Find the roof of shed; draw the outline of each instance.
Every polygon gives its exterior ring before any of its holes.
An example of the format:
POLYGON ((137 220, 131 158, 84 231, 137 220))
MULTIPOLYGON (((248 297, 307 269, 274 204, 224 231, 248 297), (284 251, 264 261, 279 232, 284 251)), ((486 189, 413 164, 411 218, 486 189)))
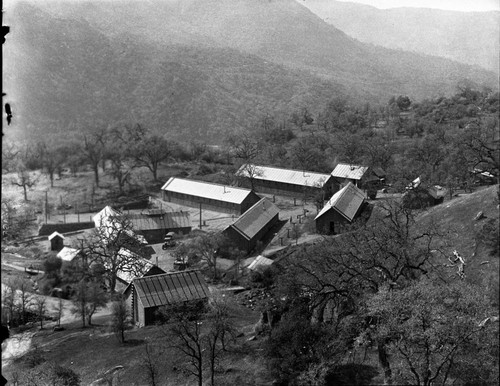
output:
POLYGON ((94 222, 96 227, 100 227, 103 223, 107 221, 108 217, 116 217, 121 215, 121 213, 110 206, 106 206, 92 218, 94 222))
POLYGON ((251 190, 218 184, 204 182, 171 177, 163 186, 161 189, 167 191, 210 199, 220 201, 241 204, 248 196, 251 192, 251 190))
POLYGON ((362 204, 365 197, 363 192, 353 184, 349 182, 346 186, 333 195, 327 203, 318 214, 315 219, 316 220, 332 208, 335 210, 351 222, 362 204))
POLYGON ((181 302, 204 299, 209 296, 209 292, 208 287, 202 275, 199 271, 183 271, 150 276, 133 279, 133 285, 142 303, 145 308, 175 304, 181 302))
POLYGON ((63 239, 66 238, 63 235, 56 231, 54 232, 49 236, 48 235, 48 240, 50 241, 57 236, 63 239))
POLYGON ((168 212, 161 215, 156 215, 152 216, 144 214, 134 214, 126 215, 126 218, 130 221, 133 230, 138 231, 158 230, 161 229, 165 230, 170 229, 187 228, 191 227, 190 213, 186 212, 168 212))
POLYGON ((258 270, 264 268, 273 264, 273 260, 272 260, 261 255, 259 255, 249 264, 248 269, 253 270, 258 270))
POLYGON ((63 247, 56 256, 61 259, 69 262, 73 260, 81 251, 81 250, 73 248, 67 247, 63 247))
MULTIPOLYGON (((131 261, 124 264, 117 270, 117 277, 126 282, 131 283, 135 278, 139 278, 143 276, 155 266, 153 263, 148 260, 141 257, 140 255, 125 248, 121 248, 119 252, 118 252, 120 256, 127 259, 131 259, 131 261)), ((161 269, 158 267, 159 271, 161 269)))
POLYGON ((365 166, 345 164, 339 163, 334 169, 331 174, 334 177, 352 179, 356 180, 360 180, 369 168, 365 166))
POLYGON ((248 240, 250 240, 263 228, 279 213, 279 209, 271 202, 267 198, 262 198, 244 213, 232 224, 228 228, 233 228, 244 237, 248 240))
POLYGON ((249 173, 248 167, 254 168, 253 179, 272 181, 303 186, 317 186, 322 187, 327 180, 331 177, 329 174, 325 174, 307 171, 278 168, 274 167, 260 166, 248 164, 244 164, 240 168, 237 173, 238 176, 248 177, 249 173))

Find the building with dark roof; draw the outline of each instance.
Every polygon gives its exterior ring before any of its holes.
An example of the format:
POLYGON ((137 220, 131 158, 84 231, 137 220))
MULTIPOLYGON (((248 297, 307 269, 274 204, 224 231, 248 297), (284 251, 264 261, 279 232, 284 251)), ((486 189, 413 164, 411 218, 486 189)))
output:
POLYGON ((230 186, 172 177, 162 186, 162 197, 164 201, 170 202, 190 207, 199 208, 220 212, 236 214, 242 214, 258 201, 261 198, 251 190, 230 186))
POLYGON ((365 201, 365 196, 363 192, 353 184, 349 182, 346 186, 332 196, 315 218, 316 228, 319 233, 326 234, 335 234, 342 233, 347 225, 351 224, 360 213, 365 201))
POLYGON ((148 243, 158 243, 163 242, 166 234, 170 232, 185 234, 190 233, 192 228, 190 214, 187 212, 156 212, 153 214, 131 214, 125 215, 135 233, 144 236, 148 243))
POLYGON ((279 221, 279 210, 274 204, 267 199, 263 198, 250 208, 233 223, 226 228, 222 233, 229 239, 240 249, 249 252, 256 246, 257 242, 262 240, 270 229, 279 221))
POLYGON ((157 310, 161 307, 166 307, 182 303, 201 302, 208 301, 209 293, 208 287, 202 274, 198 271, 191 270, 150 276, 134 279, 130 285, 125 289, 124 293, 128 305, 131 309, 133 323, 141 327, 155 323, 157 310))
POLYGON ((308 171, 279 168, 275 167, 259 166, 251 164, 243 164, 237 172, 236 176, 240 177, 245 186, 250 187, 259 192, 278 195, 301 197, 305 194, 315 194, 324 191, 328 194, 334 193, 334 178, 329 174, 320 173, 308 171))

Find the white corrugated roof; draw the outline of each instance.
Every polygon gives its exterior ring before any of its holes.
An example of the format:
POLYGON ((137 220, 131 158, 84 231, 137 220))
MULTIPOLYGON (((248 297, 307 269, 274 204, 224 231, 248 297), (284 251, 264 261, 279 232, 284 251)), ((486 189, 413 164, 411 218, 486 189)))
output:
POLYGON ((368 169, 369 168, 365 166, 345 164, 339 163, 334 169, 331 174, 333 177, 360 180, 368 169))
POLYGON ((315 218, 315 220, 322 216, 325 213, 332 208, 333 208, 351 222, 362 204, 365 197, 363 192, 358 188, 349 182, 346 186, 334 194, 327 203, 318 214, 315 218))
POLYGON ((63 247, 59 253, 58 252, 57 257, 61 258, 62 260, 70 262, 71 261, 81 252, 80 250, 68 247, 63 247))
POLYGON ((254 171, 252 177, 255 179, 280 182, 285 183, 303 186, 317 186, 322 187, 326 181, 330 178, 330 174, 325 174, 307 171, 303 171, 264 166, 250 165, 242 165, 236 174, 240 176, 248 177, 249 173, 249 166, 254 171))
POLYGON ((273 264, 273 260, 272 260, 261 255, 259 255, 249 264, 248 269, 252 270, 256 270, 261 269, 267 266, 269 266, 273 264))
POLYGON ((232 203, 241 204, 251 192, 249 189, 237 188, 236 187, 198 181, 172 177, 163 185, 162 190, 183 194, 232 203))

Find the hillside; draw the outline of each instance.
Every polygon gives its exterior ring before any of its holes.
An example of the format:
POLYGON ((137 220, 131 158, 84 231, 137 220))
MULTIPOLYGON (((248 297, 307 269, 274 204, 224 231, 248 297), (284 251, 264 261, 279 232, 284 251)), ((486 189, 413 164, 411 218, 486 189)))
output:
POLYGON ((472 65, 477 65, 494 72, 498 73, 499 69, 500 26, 499 21, 500 13, 495 11, 469 13, 418 8, 404 8, 380 9, 362 4, 329 0, 307 0, 299 2, 327 22, 351 36, 363 42, 394 49, 400 49, 430 55, 439 56, 472 65))
MULTIPOLYGON (((498 200, 498 185, 482 189, 470 194, 465 194, 427 210, 418 217, 417 221, 422 224, 426 224, 432 221, 447 232, 446 237, 447 243, 443 246, 445 251, 450 252, 456 249, 466 262, 465 272, 467 279, 472 282, 479 283, 489 290, 498 307, 499 301, 498 287, 499 283, 499 256, 498 247, 499 243, 498 226, 499 217, 498 200), (483 212, 484 217, 478 220, 474 219, 479 212, 483 212)), ((449 263, 444 257, 440 256, 438 262, 445 264, 449 263)), ((450 268, 451 277, 457 268, 450 268)))
POLYGON ((6 22, 14 25, 5 50, 4 88, 14 109, 15 119, 11 131, 64 133, 69 130, 81 131, 93 126, 105 126, 122 122, 139 122, 182 140, 196 138, 218 144, 231 130, 251 127, 252 121, 266 114, 288 114, 303 106, 318 109, 334 96, 346 93, 358 101, 385 102, 391 95, 408 94, 412 98, 420 98, 452 92, 459 81, 467 77, 478 83, 495 87, 495 77, 491 73, 443 59, 378 48, 360 43, 322 20, 293 0, 260 1, 240 0, 173 0, 165 2, 62 2, 18 3, 6 11, 6 22))

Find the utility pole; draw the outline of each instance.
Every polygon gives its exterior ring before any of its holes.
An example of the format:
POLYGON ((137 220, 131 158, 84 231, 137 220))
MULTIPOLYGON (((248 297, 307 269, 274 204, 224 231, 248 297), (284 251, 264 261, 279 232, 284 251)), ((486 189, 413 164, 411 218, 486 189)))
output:
POLYGON ((199 214, 199 228, 202 229, 202 204, 200 201, 199 214))
POLYGON ((45 191, 45 224, 47 224, 48 220, 48 191, 45 191))
POLYGON ((80 221, 80 215, 78 206, 78 202, 75 203, 78 219, 78 224, 80 221))

